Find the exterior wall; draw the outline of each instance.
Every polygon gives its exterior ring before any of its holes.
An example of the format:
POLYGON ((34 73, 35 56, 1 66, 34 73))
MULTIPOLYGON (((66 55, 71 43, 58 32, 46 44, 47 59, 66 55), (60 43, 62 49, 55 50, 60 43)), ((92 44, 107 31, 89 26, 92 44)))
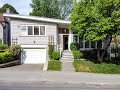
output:
POLYGON ((12 39, 16 39, 17 38, 18 39, 17 43, 20 45, 48 45, 48 36, 50 35, 54 35, 54 44, 56 47, 57 43, 57 25, 52 23, 39 22, 35 21, 27 20, 13 19, 12 18, 10 24, 11 22, 11 42, 12 44, 12 39), (21 36, 21 31, 20 26, 22 25, 45 25, 46 31, 46 35, 44 36, 21 36))
POLYGON ((0 25, 0 39, 3 39, 3 28, 1 24, 0 25))

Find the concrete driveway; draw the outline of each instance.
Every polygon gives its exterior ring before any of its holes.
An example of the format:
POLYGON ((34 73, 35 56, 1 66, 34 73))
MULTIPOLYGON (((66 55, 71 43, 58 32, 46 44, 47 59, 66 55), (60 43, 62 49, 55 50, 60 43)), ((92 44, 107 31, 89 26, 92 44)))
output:
POLYGON ((0 71, 42 71, 43 69, 43 64, 21 64, 23 65, 19 65, 5 68, 0 68, 0 71))

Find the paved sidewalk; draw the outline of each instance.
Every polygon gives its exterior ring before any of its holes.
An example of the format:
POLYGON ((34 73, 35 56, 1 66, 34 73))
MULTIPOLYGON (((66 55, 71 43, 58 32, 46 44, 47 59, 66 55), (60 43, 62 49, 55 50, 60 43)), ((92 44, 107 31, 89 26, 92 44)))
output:
POLYGON ((62 71, 69 71, 74 72, 75 71, 73 65, 74 59, 72 53, 68 50, 64 50, 62 53, 62 57, 60 61, 62 62, 62 71))
POLYGON ((69 72, 65 72, 49 71, 22 71, 23 72, 19 71, 8 71, 0 70, 0 82, 24 82, 22 83, 27 82, 32 82, 32 83, 36 82, 41 83, 41 82, 48 83, 49 83, 49 82, 54 84, 58 83, 59 85, 59 83, 70 84, 88 84, 92 85, 90 84, 97 85, 120 85, 120 75, 104 74, 99 74, 89 73, 85 73, 69 72))

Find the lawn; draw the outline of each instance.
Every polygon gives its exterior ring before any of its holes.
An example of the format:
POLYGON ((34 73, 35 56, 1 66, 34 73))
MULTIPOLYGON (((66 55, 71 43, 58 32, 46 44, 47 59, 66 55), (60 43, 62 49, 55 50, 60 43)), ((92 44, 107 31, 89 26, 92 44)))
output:
POLYGON ((73 64, 75 68, 75 71, 78 72, 87 72, 98 73, 111 74, 120 74, 120 65, 112 64, 104 63, 98 64, 92 63, 94 62, 89 61, 75 60, 73 64))
POLYGON ((61 62, 58 60, 50 60, 48 63, 48 70, 53 71, 61 71, 61 62))

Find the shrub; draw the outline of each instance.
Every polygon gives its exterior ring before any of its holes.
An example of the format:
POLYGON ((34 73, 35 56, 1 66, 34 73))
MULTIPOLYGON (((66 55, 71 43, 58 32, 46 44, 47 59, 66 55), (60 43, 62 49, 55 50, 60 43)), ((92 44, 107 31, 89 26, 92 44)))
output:
POLYGON ((61 62, 60 61, 52 60, 48 62, 48 70, 62 71, 61 70, 61 62))
POLYGON ((48 52, 50 60, 51 58, 52 60, 52 54, 54 51, 54 45, 50 45, 52 44, 48 45, 49 49, 48 52))
MULTIPOLYGON (((97 49, 91 49, 93 50, 89 50, 81 51, 83 54, 82 58, 92 60, 96 62, 98 61, 97 53, 97 49)), ((108 56, 107 53, 107 51, 104 57, 104 62, 107 56, 108 56)), ((104 50, 101 50, 101 54, 103 51, 104 50)))
POLYGON ((77 43, 71 43, 70 46, 71 51, 75 51, 78 50, 77 45, 77 43))
POLYGON ((73 51, 72 54, 73 52, 74 59, 79 59, 84 55, 79 51, 73 51))
POLYGON ((13 46, 15 45, 11 46, 8 50, 8 52, 11 52, 16 58, 14 59, 19 59, 19 58, 21 51, 22 51, 20 46, 19 45, 13 46))
POLYGON ((1 63, 6 63, 12 61, 16 60, 15 59, 15 57, 12 53, 8 52, 2 52, 4 53, 0 53, 0 63, 3 64, 1 63))
POLYGON ((60 52, 56 51, 52 53, 52 58, 55 60, 59 60, 60 58, 60 52))
POLYGON ((0 49, 1 51, 4 50, 8 49, 8 45, 4 45, 0 44, 0 49))

